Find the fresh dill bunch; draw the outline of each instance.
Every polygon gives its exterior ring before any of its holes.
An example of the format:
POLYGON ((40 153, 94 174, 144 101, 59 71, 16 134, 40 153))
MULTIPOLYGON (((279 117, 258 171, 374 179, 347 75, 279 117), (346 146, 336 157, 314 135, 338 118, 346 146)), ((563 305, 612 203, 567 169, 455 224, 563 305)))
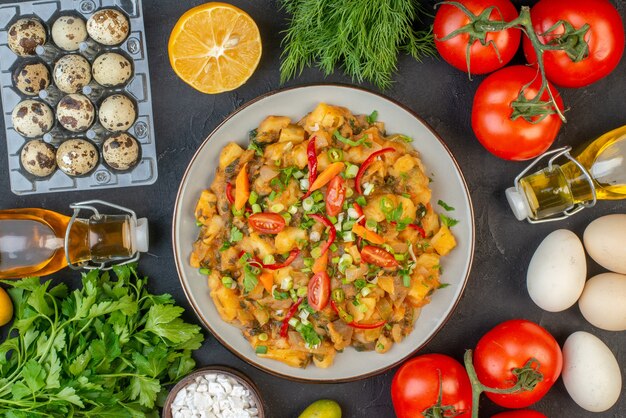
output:
POLYGON ((392 81, 392 74, 397 70, 398 53, 408 53, 418 60, 425 56, 434 56, 433 37, 431 30, 417 31, 413 29, 413 24, 424 12, 418 0, 281 0, 282 7, 291 15, 288 28, 284 32, 281 72, 281 84, 301 74, 304 68, 317 65, 327 77, 339 67, 356 82, 368 81, 383 89, 390 88, 392 81))

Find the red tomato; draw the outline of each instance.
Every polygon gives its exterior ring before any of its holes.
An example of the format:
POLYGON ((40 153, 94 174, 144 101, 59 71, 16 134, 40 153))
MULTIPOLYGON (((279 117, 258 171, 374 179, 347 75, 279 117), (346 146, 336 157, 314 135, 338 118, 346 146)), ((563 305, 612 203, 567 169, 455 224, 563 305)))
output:
POLYGON ((361 251, 361 257, 364 262, 376 265, 380 267, 394 267, 399 265, 397 261, 392 254, 381 248, 373 246, 368 245, 363 247, 361 251))
POLYGON ((479 341, 474 352, 473 362, 478 378, 482 384, 495 388, 508 388, 514 386, 517 379, 511 371, 515 368, 521 368, 532 358, 536 359, 540 364, 532 366, 543 375, 543 379, 531 391, 522 391, 512 394, 495 394, 486 392, 487 396, 498 405, 509 408, 523 408, 535 403, 543 397, 558 379, 562 368, 562 354, 558 343, 550 333, 540 326, 530 321, 524 320, 510 320, 496 326, 482 337, 479 341))
POLYGON ((308 303, 314 310, 319 311, 325 308, 328 302, 330 294, 330 279, 326 271, 322 271, 315 274, 310 280, 308 284, 308 294, 307 292, 308 303))
POLYGON ((345 198, 346 191, 345 182, 343 178, 339 175, 336 175, 330 182, 327 189, 326 196, 326 211, 328 216, 335 216, 341 212, 343 203, 345 198))
MULTIPOLYGON (((575 30, 588 23, 590 27, 583 39, 588 43, 588 56, 577 62, 573 61, 565 51, 548 51, 544 53, 544 64, 548 79, 559 86, 568 87, 580 87, 588 85, 606 76, 616 68, 622 56, 625 45, 624 27, 618 12, 608 0, 540 0, 531 10, 531 17, 534 29, 542 43, 547 44, 565 31, 562 24, 555 31, 545 36, 540 36, 561 20, 571 23, 575 30)), ((529 39, 525 36, 524 43, 524 53, 529 63, 536 63, 536 54, 529 39)), ((572 36, 568 36, 572 42, 577 39, 572 36)), ((559 42, 568 42, 564 38, 559 42)))
MULTIPOLYGON (((533 158, 547 150, 553 142, 562 124, 558 115, 554 114, 549 115, 542 120, 533 124, 520 117, 515 120, 510 119, 513 111, 511 104, 517 99, 522 88, 530 83, 525 93, 525 97, 529 99, 535 97, 541 86, 541 78, 535 69, 524 66, 509 66, 490 75, 480 85, 474 97, 472 112, 472 127, 476 136, 483 146, 493 154, 501 158, 509 160, 525 160, 533 158)), ((563 108, 562 100, 555 88, 549 85, 550 89, 555 96, 559 109, 563 108)), ((549 101, 549 95, 546 90, 540 99, 549 101)))
POLYGON ((518 410, 514 411, 502 412, 491 417, 493 418, 547 418, 547 416, 542 413, 536 411, 528 410, 518 410))
MULTIPOLYGON (((468 72, 467 56, 467 46, 470 41, 468 33, 463 33, 441 42, 441 39, 458 29, 470 23, 469 17, 460 9, 454 5, 444 4, 439 6, 434 20, 433 29, 435 37, 435 45, 442 58, 457 69, 468 72)), ((486 43, 484 47, 479 40, 474 41, 469 51, 470 57, 470 65, 469 72, 476 74, 482 74, 494 71, 504 66, 512 59, 519 47, 521 34, 519 29, 510 29, 503 31, 486 33, 486 43), (500 55, 496 51, 490 42, 495 43, 500 55)), ((457 0, 475 15, 479 15, 490 6, 495 6, 489 16, 489 20, 501 20, 510 21, 518 17, 518 12, 510 0, 457 0)))
POLYGON ((285 228, 286 224, 285 220, 281 215, 274 213, 258 213, 250 215, 248 219, 249 225, 255 230, 261 233, 270 234, 277 234, 285 228))
POLYGON ((451 411, 443 416, 448 417, 467 418, 471 417, 472 393, 471 385, 465 368, 456 360, 448 356, 440 354, 428 354, 413 358, 402 365, 394 376, 391 387, 391 394, 394 410, 398 418, 414 418, 423 415, 424 411, 436 405, 440 390, 442 394, 441 406, 452 406, 459 415, 454 415, 451 411))

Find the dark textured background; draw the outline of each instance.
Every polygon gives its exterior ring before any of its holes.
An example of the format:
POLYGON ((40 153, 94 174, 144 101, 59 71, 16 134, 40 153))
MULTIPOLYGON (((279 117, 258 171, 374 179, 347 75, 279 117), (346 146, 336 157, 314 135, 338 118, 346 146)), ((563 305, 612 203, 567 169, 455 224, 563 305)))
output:
MULTIPOLYGON (((588 324, 575 306, 562 313, 547 313, 535 306, 528 296, 525 284, 526 269, 534 250, 548 233, 559 228, 570 228, 580 236, 588 223, 600 215, 626 211, 626 202, 599 202, 597 206, 563 222, 534 226, 515 220, 505 200, 504 191, 526 164, 503 161, 486 152, 475 139, 470 126, 471 99, 482 78, 469 82, 466 75, 438 59, 427 59, 421 64, 408 57, 401 57, 393 88, 384 93, 408 106, 425 119, 444 139, 458 160, 468 182, 475 210, 477 239, 474 265, 467 288, 452 318, 420 353, 445 353, 460 360, 465 349, 473 347, 483 333, 502 321, 514 318, 526 318, 546 327, 562 345, 569 334, 579 330, 588 331, 602 339, 616 355, 623 370, 626 363, 625 334, 602 331, 588 324)), ((196 321, 180 287, 174 265, 170 235, 172 211, 179 182, 188 162, 201 142, 226 116, 245 102, 279 87, 280 30, 284 28, 285 17, 271 0, 230 0, 251 15, 259 26, 263 40, 263 56, 258 69, 245 85, 233 92, 210 96, 195 91, 177 78, 168 64, 167 43, 170 31, 181 14, 202 1, 143 0, 153 95, 160 179, 151 187, 19 197, 11 194, 5 157, 0 155, 0 209, 18 207, 41 207, 67 213, 69 202, 99 198, 134 208, 140 216, 147 216, 151 224, 151 249, 140 262, 141 271, 151 277, 151 291, 172 293, 180 304, 188 308, 186 319, 196 321)), ((322 398, 336 399, 342 406, 345 417, 394 417, 389 388, 395 369, 367 380, 342 384, 300 384, 268 375, 243 362, 223 347, 207 332, 206 344, 195 354, 199 365, 226 364, 243 371, 257 383, 267 404, 268 418, 293 418, 312 401, 322 398)), ((583 89, 560 89, 568 111, 568 123, 562 128, 554 146, 577 145, 602 133, 626 123, 626 58, 609 77, 583 89)), ((585 412, 571 400, 560 379, 549 393, 535 408, 550 417, 626 417, 626 395, 608 412, 596 414, 585 412)), ((327 78, 316 70, 309 70, 286 85, 291 86, 317 82, 351 82, 339 73, 327 78)), ((502 409, 482 397, 481 416, 488 417, 502 409)), ((78 284, 78 273, 63 270, 53 279, 78 284)), ((626 21, 626 4, 620 0, 613 1, 626 21)), ((602 269, 589 259, 589 274, 599 273, 602 269)), ((0 154, 7 152, 3 138, 0 142, 0 154)), ((535 2, 514 1, 517 5, 535 2)), ((426 1, 429 9, 435 1, 426 1)), ((523 62, 519 55, 514 62, 523 62)))

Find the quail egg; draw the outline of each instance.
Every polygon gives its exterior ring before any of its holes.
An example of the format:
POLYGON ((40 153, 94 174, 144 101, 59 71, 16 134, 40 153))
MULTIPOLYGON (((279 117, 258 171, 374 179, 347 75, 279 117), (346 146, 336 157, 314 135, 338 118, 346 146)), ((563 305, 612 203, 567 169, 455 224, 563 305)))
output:
POLYGON ((66 174, 70 176, 81 176, 86 174, 93 170, 98 163, 98 152, 95 146, 86 140, 80 139, 69 139, 62 143, 58 148, 56 156, 56 161, 59 168, 66 174))
POLYGON ((46 30, 41 22, 34 18, 24 18, 16 21, 8 30, 8 39, 7 39, 9 48, 16 54, 23 57, 36 55, 35 50, 37 46, 45 44, 47 36, 46 35, 46 30))
POLYGON ((57 106, 57 119, 62 126, 66 129, 73 132, 82 132, 87 130, 93 123, 95 116, 95 108, 89 99, 85 96, 81 94, 69 94, 61 99, 57 106))
POLYGON ((126 131, 132 126, 136 118, 136 111, 134 103, 127 96, 119 94, 115 94, 104 99, 99 109, 99 118, 100 122, 105 129, 113 132, 126 131))
POLYGON ((50 72, 44 63, 30 63, 22 66, 14 75, 14 84, 19 91, 28 96, 36 96, 41 90, 45 90, 50 84, 50 72))
POLYGON ((140 148, 136 139, 126 133, 122 132, 114 135, 106 140, 103 145, 103 157, 107 164, 114 169, 122 171, 128 170, 137 164, 139 158, 140 148))
POLYGON ((89 19, 87 23, 87 30, 90 37, 100 44, 109 45, 115 45, 119 44, 127 37, 130 28, 128 20, 124 14, 114 9, 102 9, 93 14, 89 19))
POLYGON ((52 110, 49 106, 42 102, 34 100, 24 100, 17 105, 13 110, 12 115, 12 123, 15 130, 23 136, 30 138, 41 136, 51 130, 54 122, 54 115, 52 110))
POLYGON ((109 52, 98 56, 93 63, 92 69, 93 77, 98 84, 108 87, 113 87, 122 85, 128 81, 132 75, 132 66, 128 59, 117 53, 109 52))
POLYGON ((26 143, 21 152, 21 162, 24 169, 31 174, 37 177, 45 177, 51 175, 56 170, 57 166, 55 158, 56 152, 54 147, 40 139, 35 139, 26 143))
POLYGON ((54 81, 59 90, 65 93, 75 93, 82 89, 85 85, 89 84, 91 80, 91 70, 89 62, 85 58, 80 55, 74 54, 69 54, 60 58, 55 65, 53 73, 54 81))
POLYGON ((51 33, 53 41, 60 49, 67 51, 75 51, 79 49, 79 44, 87 39, 88 35, 85 23, 82 19, 75 16, 61 16, 56 20, 52 26, 51 33))

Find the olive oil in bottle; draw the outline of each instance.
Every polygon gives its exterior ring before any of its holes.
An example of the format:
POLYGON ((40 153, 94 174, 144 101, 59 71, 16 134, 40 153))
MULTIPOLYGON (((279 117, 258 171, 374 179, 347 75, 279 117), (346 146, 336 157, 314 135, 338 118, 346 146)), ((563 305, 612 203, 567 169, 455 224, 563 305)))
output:
POLYGON ((518 220, 528 219, 530 223, 562 219, 586 207, 593 206, 596 200, 611 200, 626 199, 626 126, 622 126, 601 136, 589 144, 580 152, 573 157, 568 153, 569 149, 556 150, 539 157, 529 168, 546 155, 555 154, 550 160, 548 167, 529 175, 520 175, 516 181, 516 186, 506 190, 507 198, 518 220), (560 166, 554 161, 562 155, 569 160, 560 166))
POLYGON ((128 211, 133 215, 103 215, 96 211, 89 219, 77 218, 78 212, 82 208, 93 209, 93 204, 111 205, 99 201, 83 202, 89 205, 77 204, 72 206, 75 210, 74 216, 70 217, 48 210, 35 208, 0 210, 0 279, 48 275, 68 266, 89 266, 106 267, 108 263, 126 262, 137 256, 139 252, 147 252, 147 222, 145 218, 137 219, 132 211, 128 211))

